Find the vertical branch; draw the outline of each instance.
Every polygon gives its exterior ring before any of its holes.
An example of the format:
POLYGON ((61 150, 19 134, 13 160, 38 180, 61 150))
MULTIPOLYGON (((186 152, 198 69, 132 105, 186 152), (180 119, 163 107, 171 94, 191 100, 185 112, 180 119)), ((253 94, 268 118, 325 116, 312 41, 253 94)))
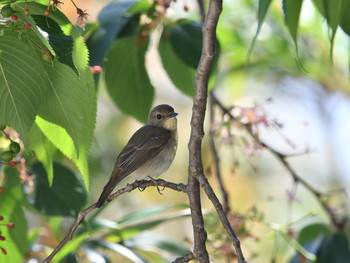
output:
POLYGON ((222 10, 222 0, 211 0, 207 16, 206 17, 202 28, 203 34, 203 42, 201 58, 197 69, 196 78, 196 85, 192 111, 191 126, 191 134, 188 146, 189 152, 189 166, 188 170, 189 174, 187 193, 189 198, 192 217, 192 221, 194 238, 194 255, 201 263, 210 262, 208 253, 205 246, 207 235, 204 225, 203 215, 201 210, 200 189, 199 181, 197 181, 198 175, 204 175, 201 152, 202 150, 201 145, 204 134, 203 126, 205 115, 208 90, 208 83, 209 75, 213 61, 215 57, 216 29, 219 17, 222 10))
POLYGON ((209 108, 210 122, 210 130, 209 135, 210 139, 211 149, 213 156, 215 168, 215 175, 220 187, 221 192, 222 196, 222 204, 224 212, 226 213, 230 211, 230 208, 228 198, 228 194, 225 188, 225 186, 222 179, 221 172, 220 159, 218 154, 214 136, 213 126, 214 124, 214 104, 215 104, 212 98, 213 95, 211 91, 210 94, 209 108))

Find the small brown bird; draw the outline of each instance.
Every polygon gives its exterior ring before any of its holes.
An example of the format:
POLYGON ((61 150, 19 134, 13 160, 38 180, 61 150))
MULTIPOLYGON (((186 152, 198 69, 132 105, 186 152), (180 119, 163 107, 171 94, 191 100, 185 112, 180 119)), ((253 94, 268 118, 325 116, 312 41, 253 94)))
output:
POLYGON ((148 123, 135 132, 117 158, 112 174, 96 204, 97 207, 101 207, 109 197, 116 185, 126 178, 136 180, 141 180, 150 177, 156 177, 166 171, 172 163, 176 153, 178 141, 177 136, 177 121, 176 116, 178 115, 170 105, 162 104, 152 108, 148 123))

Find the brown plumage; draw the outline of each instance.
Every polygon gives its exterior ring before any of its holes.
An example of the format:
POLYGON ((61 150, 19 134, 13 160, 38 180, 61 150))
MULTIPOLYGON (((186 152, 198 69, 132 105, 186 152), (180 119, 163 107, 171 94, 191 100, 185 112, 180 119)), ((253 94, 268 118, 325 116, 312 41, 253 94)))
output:
POLYGON ((145 125, 135 132, 117 158, 111 177, 105 186, 102 193, 97 202, 96 206, 101 207, 108 198, 117 184, 127 177, 136 180, 141 180, 150 177, 157 177, 168 169, 174 159, 177 147, 177 114, 171 106, 164 104, 162 104, 157 106, 151 111, 149 119, 146 125, 145 125))

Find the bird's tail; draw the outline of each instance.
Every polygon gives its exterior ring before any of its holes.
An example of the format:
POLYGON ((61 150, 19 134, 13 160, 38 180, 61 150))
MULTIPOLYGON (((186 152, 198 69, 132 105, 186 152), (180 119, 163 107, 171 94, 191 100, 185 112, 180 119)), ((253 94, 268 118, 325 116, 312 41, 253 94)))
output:
POLYGON ((103 190, 96 204, 96 207, 100 208, 100 207, 104 206, 103 205, 107 200, 109 196, 112 192, 115 187, 118 183, 118 175, 114 173, 114 170, 109 180, 106 185, 105 185, 103 190))

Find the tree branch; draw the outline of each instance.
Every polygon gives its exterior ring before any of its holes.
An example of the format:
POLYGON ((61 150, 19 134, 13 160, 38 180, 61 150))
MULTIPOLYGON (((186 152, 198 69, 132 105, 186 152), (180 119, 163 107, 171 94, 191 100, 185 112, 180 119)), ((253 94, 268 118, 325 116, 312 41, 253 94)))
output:
POLYGON ((187 192, 189 197, 192 216, 192 221, 194 233, 194 255, 201 262, 209 262, 209 259, 205 244, 207 236, 204 226, 203 217, 201 210, 199 182, 212 202, 216 210, 223 225, 229 234, 234 244, 239 262, 244 263, 245 261, 240 247, 240 243, 233 230, 219 201, 204 175, 201 152, 202 152, 201 144, 204 133, 203 127, 208 93, 208 84, 209 76, 213 62, 215 58, 216 32, 217 23, 222 10, 222 0, 211 0, 208 12, 202 28, 203 34, 203 43, 201 59, 197 69, 196 78, 196 86, 192 112, 191 125, 191 134, 188 147, 190 155, 189 162, 189 179, 187 192))
POLYGON ((195 259, 195 257, 193 253, 191 252, 181 257, 175 259, 172 263, 185 263, 191 261, 193 259, 195 259))
POLYGON ((209 74, 215 55, 216 27, 222 8, 222 0, 211 0, 208 13, 206 17, 202 28, 203 34, 203 42, 201 58, 196 73, 196 83, 195 94, 193 104, 191 123, 191 134, 188 146, 189 152, 189 166, 188 170, 189 174, 188 181, 188 189, 187 193, 189 198, 192 219, 194 242, 194 249, 193 253, 198 260, 202 263, 208 263, 210 262, 208 253, 206 249, 206 244, 207 234, 204 225, 204 221, 201 206, 199 181, 197 177, 199 174, 203 174, 203 168, 201 152, 201 145, 204 134, 203 126, 206 108, 207 95, 209 74))
MULTIPOLYGON (((260 144, 279 160, 280 162, 285 168, 289 173, 293 179, 295 183, 299 183, 305 187, 309 191, 313 194, 320 204, 322 208, 326 211, 333 225, 339 230, 343 230, 345 227, 345 221, 338 217, 338 216, 332 208, 328 204, 324 198, 323 199, 324 194, 317 190, 310 184, 297 174, 297 173, 291 166, 286 159, 290 156, 281 153, 269 146, 263 142, 261 142, 259 138, 254 133, 248 124, 242 124, 242 125, 254 140, 260 144)), ((213 93, 212 98, 213 102, 220 108, 222 112, 228 116, 231 120, 238 121, 232 114, 229 109, 224 106, 217 98, 213 93)))
POLYGON ((222 202, 223 209, 225 213, 229 212, 230 211, 230 207, 228 197, 228 193, 225 187, 224 183, 222 179, 221 172, 220 159, 218 154, 214 136, 213 126, 214 124, 214 107, 212 99, 212 92, 210 92, 209 110, 210 114, 210 129, 209 133, 211 149, 213 156, 215 168, 215 175, 220 187, 221 192, 223 201, 222 202))
MULTIPOLYGON (((152 186, 168 188, 173 189, 173 190, 186 193, 187 185, 179 183, 179 184, 174 183, 166 181, 162 179, 154 179, 152 180, 144 180, 136 181, 118 190, 109 196, 107 202, 111 202, 114 199, 121 195, 132 191, 136 189, 140 189, 142 191, 148 187, 152 186)), ((72 239, 75 232, 78 227, 86 216, 96 208, 96 202, 87 208, 81 211, 78 215, 75 221, 72 225, 69 231, 66 236, 59 244, 43 262, 43 263, 47 263, 51 261, 57 253, 61 250, 64 245, 72 239)))

